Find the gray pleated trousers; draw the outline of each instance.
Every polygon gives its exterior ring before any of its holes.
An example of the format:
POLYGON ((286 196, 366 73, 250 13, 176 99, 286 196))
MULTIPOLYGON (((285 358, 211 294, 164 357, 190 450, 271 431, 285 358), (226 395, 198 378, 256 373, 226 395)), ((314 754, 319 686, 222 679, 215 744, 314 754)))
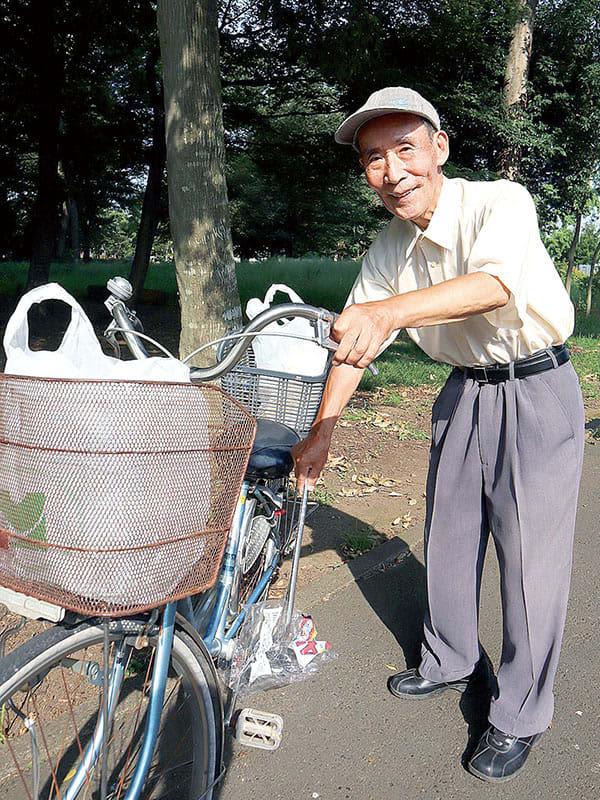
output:
POLYGON ((579 382, 570 362, 540 374, 496 384, 479 384, 455 368, 433 406, 432 441, 427 489, 425 551, 428 598, 420 674, 431 681, 455 680, 470 673, 480 656, 478 612, 482 568, 489 532, 493 537, 499 561, 503 618, 503 641, 501 661, 497 674, 497 690, 490 706, 489 722, 508 734, 525 737, 545 730, 552 720, 554 699, 552 691, 567 610, 577 499, 583 458, 584 412, 579 382))

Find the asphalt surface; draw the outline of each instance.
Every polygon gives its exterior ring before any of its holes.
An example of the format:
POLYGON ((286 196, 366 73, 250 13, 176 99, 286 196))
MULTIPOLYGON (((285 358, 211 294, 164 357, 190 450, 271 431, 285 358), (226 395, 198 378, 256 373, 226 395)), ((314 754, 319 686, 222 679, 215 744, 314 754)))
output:
MULTIPOLYGON (((396 539, 305 589, 296 606, 313 614, 321 638, 329 638, 339 657, 304 682, 246 698, 245 705, 284 716, 284 738, 279 750, 269 752, 243 747, 230 738, 227 755, 229 766, 218 800, 264 798, 268 800, 381 800, 444 799, 477 800, 488 798, 542 800, 598 800, 600 796, 600 713, 597 697, 600 626, 598 620, 598 583, 600 515, 600 446, 588 445, 580 496, 569 615, 555 687, 556 706, 553 726, 533 749, 523 772, 511 782, 490 786, 467 773, 462 763, 486 725, 486 697, 467 697, 451 691, 429 701, 404 701, 393 697, 386 691, 386 680, 393 671, 417 665, 424 600, 423 548, 420 544, 410 548, 403 540, 396 539)), ((492 546, 489 548, 482 592, 480 639, 496 666, 500 657, 501 627, 497 564, 492 546)))

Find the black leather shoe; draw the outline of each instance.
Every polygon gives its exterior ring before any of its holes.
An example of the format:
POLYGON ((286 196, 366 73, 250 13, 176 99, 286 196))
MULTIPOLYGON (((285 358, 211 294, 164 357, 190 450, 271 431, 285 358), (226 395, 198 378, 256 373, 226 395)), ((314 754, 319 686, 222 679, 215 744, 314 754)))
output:
POLYGON ((516 776, 522 769, 532 746, 542 734, 537 734, 526 737, 518 737, 507 734, 491 725, 481 738, 467 766, 469 771, 477 777, 485 781, 494 783, 507 781, 516 776))
POLYGON ((458 680, 445 682, 432 682, 421 676, 416 669, 409 669, 392 675, 388 680, 388 689, 394 696, 407 699, 419 700, 437 696, 449 688, 462 693, 478 684, 490 681, 492 673, 492 666, 485 652, 476 665, 472 673, 458 680))

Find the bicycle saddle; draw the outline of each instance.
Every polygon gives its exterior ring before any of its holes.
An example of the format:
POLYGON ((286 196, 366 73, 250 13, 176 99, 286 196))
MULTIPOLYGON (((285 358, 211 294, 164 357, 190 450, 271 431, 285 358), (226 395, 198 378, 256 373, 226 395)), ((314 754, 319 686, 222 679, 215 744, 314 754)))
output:
POLYGON ((301 440, 293 429, 283 424, 265 419, 257 419, 258 425, 255 441, 250 457, 246 474, 247 478, 254 479, 277 479, 285 477, 291 472, 293 462, 290 452, 291 447, 301 440))

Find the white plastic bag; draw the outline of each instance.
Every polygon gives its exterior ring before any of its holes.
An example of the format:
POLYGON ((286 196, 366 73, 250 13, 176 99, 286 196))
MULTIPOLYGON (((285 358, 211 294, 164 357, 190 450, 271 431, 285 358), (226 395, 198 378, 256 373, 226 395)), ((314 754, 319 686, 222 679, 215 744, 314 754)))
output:
POLYGON ((4 347, 7 359, 5 370, 7 374, 65 378, 169 381, 189 382, 189 368, 179 360, 155 357, 142 360, 122 361, 104 354, 91 323, 80 305, 58 284, 52 283, 38 287, 23 295, 7 325, 4 338, 4 347), (32 351, 29 347, 29 330, 27 313, 32 306, 49 299, 61 300, 71 307, 71 320, 57 351, 32 351))
POLYGON ((78 303, 59 285, 51 284, 32 290, 22 298, 7 325, 4 341, 7 374, 52 378, 124 380, 119 389, 119 403, 105 403, 100 380, 94 407, 74 407, 69 417, 69 436, 86 438, 86 450, 66 449, 58 470, 55 452, 65 445, 59 437, 66 403, 52 392, 64 390, 47 386, 41 394, 33 381, 11 389, 15 401, 2 410, 5 428, 15 431, 15 440, 33 407, 40 419, 49 421, 46 448, 0 447, 0 489, 0 529, 35 540, 39 528, 49 548, 13 547, 10 566, 17 578, 58 586, 67 592, 117 605, 155 605, 172 592, 185 576, 181 564, 192 566, 202 559, 206 547, 204 537, 176 538, 202 531, 207 522, 210 504, 208 493, 197 488, 210 486, 209 410, 199 415, 195 436, 194 468, 198 477, 190 488, 188 454, 175 451, 160 453, 163 431, 176 439, 178 425, 186 429, 186 420, 177 415, 176 397, 168 390, 148 407, 139 406, 140 381, 190 383, 189 368, 177 359, 157 358, 124 362, 104 355, 91 323, 78 303), (72 308, 71 321, 57 351, 30 351, 27 312, 32 305, 48 299, 62 300, 72 308), (140 531, 150 531, 156 542, 173 538, 173 545, 157 546, 151 559, 140 545, 140 531), (14 510, 33 502, 38 504, 28 526, 14 510), (66 571, 65 554, 58 548, 72 548, 66 571), (115 447, 124 454, 106 457, 101 451, 114 451, 115 447), (126 454, 131 442, 135 448, 126 454))
MULTIPOLYGON (((314 339, 315 333, 310 321, 303 318, 294 318, 284 321, 273 322, 262 330, 266 333, 283 333, 287 336, 259 335, 253 341, 252 346, 258 368, 290 374, 314 377, 322 375, 325 371, 328 352, 313 341, 302 341, 302 339, 314 339), (291 334, 300 338, 288 338, 291 334)), ((292 302, 303 303, 299 295, 291 288, 282 284, 275 284, 270 287, 262 301, 258 298, 253 298, 248 301, 246 309, 247 318, 252 319, 270 307, 276 292, 286 293, 292 302)))

